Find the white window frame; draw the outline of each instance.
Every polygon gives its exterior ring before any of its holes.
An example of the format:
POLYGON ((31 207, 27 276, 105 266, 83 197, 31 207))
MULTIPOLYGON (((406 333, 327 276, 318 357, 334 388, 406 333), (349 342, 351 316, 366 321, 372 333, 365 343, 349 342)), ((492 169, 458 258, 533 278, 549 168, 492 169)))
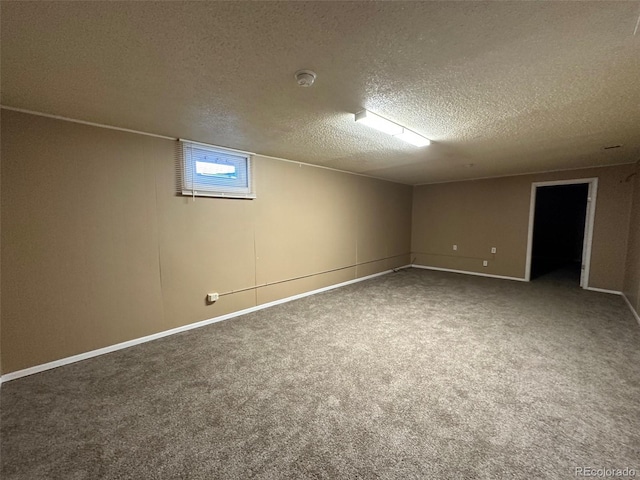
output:
POLYGON ((253 176, 253 165, 251 153, 180 139, 180 193, 187 196, 214 197, 249 199, 256 199, 253 176), (239 166, 241 170, 246 175, 241 175, 237 182, 230 180, 213 176, 206 177, 196 174, 196 162, 198 157, 195 153, 201 154, 208 151, 212 156, 218 156, 239 166), (237 186, 232 183, 239 183, 237 186))

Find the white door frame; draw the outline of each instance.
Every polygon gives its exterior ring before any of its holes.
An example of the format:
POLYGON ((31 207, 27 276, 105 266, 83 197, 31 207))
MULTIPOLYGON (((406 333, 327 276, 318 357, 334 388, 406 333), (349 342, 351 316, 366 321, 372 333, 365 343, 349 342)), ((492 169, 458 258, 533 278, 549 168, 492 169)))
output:
POLYGON ((579 184, 588 184, 587 208, 585 214, 585 226, 583 244, 582 261, 580 281, 580 286, 586 290, 589 285, 589 281, 591 257, 597 193, 598 178, 585 178, 581 179, 562 180, 542 182, 533 182, 531 188, 531 194, 526 262, 525 280, 530 282, 533 241, 533 232, 535 213, 537 187, 579 184))

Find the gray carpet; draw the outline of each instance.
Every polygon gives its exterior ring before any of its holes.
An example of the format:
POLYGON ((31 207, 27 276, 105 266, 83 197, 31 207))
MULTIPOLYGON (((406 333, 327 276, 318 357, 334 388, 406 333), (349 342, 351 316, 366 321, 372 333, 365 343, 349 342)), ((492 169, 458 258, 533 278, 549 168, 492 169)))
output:
POLYGON ((262 311, 4 384, 1 393, 1 471, 3 479, 210 479, 353 478, 424 479, 575 479, 576 467, 634 469, 640 478, 640 329, 621 297, 581 290, 550 274, 531 284, 411 269, 267 309, 262 311))

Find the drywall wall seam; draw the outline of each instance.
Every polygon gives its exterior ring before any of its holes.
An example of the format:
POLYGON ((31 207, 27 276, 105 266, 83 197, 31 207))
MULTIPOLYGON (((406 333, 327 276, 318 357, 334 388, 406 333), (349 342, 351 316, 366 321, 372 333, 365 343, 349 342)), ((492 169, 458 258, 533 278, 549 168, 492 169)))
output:
POLYGON ((632 313, 638 323, 639 327, 640 325, 640 314, 636 311, 627 297, 623 292, 622 296, 632 313))
POLYGON ((485 277, 501 279, 517 281, 525 282, 529 281, 524 278, 498 275, 481 273, 477 272, 468 271, 451 269, 436 267, 427 266, 415 264, 411 264, 412 268, 424 269, 431 270, 462 274, 485 277))
MULTIPOLYGON (((179 141, 180 138, 151 133, 104 124, 92 122, 51 114, 4 105, 0 105, 1 109, 59 120, 107 129, 148 136, 175 141, 179 141)), ((410 185, 375 176, 354 172, 347 171, 321 165, 318 165, 292 160, 256 153, 252 155, 284 162, 293 163, 310 167, 324 169, 346 174, 376 179, 390 183, 395 183, 403 185, 410 185)), ((245 153, 245 151, 226 146, 215 145, 210 143, 206 143, 193 141, 195 143, 199 143, 224 149, 237 151, 245 153)))
POLYGON ((158 174, 157 169, 153 169, 155 170, 154 180, 155 202, 155 208, 154 213, 156 216, 155 220, 156 234, 157 242, 156 240, 155 246, 157 250, 158 264, 158 278, 160 290, 161 306, 162 310, 163 318, 165 317, 165 311, 164 292, 162 268, 162 260, 160 244, 159 226, 159 222, 158 213, 160 210, 159 203, 158 178, 158 174))
MULTIPOLYGON (((227 314, 146 336, 72 356, 6 374, 0 377, 0 382, 6 382, 66 365, 127 348, 144 343, 186 331, 198 328, 229 319, 309 296, 395 272, 392 270, 387 270, 378 273, 317 289, 270 302, 227 314)), ((409 264, 399 268, 410 268, 409 264)))

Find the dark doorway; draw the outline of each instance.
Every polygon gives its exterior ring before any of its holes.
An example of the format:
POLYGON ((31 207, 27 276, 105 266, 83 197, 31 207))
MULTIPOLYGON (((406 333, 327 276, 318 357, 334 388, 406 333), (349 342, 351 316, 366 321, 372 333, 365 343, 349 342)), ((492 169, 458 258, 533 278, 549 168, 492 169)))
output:
POLYGON ((542 186, 537 188, 536 197, 533 236, 531 274, 531 280, 553 272, 559 272, 570 281, 579 284, 581 271, 584 238, 589 185, 585 183, 568 185, 542 186))

